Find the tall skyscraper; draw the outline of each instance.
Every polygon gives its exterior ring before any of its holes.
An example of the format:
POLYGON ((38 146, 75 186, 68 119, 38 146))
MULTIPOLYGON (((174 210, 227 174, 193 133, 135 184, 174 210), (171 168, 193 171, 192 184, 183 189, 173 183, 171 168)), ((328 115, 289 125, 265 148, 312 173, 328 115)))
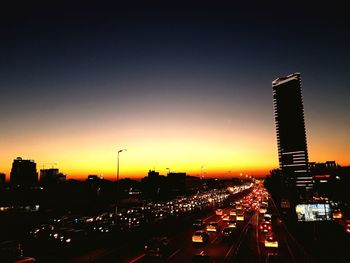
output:
POLYGON ((273 100, 278 148, 279 163, 286 185, 290 188, 295 190, 300 194, 307 192, 313 188, 313 180, 308 171, 308 155, 303 106, 301 87, 300 73, 295 73, 284 77, 278 78, 272 82, 273 94, 273 100))
POLYGON ((32 160, 23 160, 21 157, 17 157, 13 162, 11 171, 10 176, 10 182, 12 185, 25 186, 32 186, 38 183, 38 174, 36 168, 36 163, 32 160))

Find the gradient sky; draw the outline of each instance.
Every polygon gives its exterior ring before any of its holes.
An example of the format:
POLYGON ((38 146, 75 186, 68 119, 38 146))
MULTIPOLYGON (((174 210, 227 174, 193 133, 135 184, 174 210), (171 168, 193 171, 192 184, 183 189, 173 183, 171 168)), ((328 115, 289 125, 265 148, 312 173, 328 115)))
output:
POLYGON ((27 1, 4 9, 1 17, 0 70, 1 101, 0 106, 0 170, 9 176, 12 160, 18 156, 35 160, 41 169, 45 163, 53 163, 71 178, 85 178, 89 174, 101 174, 109 178, 115 177, 117 150, 126 148, 127 152, 121 153, 121 177, 143 176, 153 167, 165 175, 167 167, 172 171, 185 171, 193 175, 199 175, 202 165, 207 176, 248 174, 261 175, 278 166, 277 148, 273 112, 271 83, 275 78, 296 72, 301 72, 308 144, 310 161, 336 160, 340 165, 349 165, 350 155, 350 24, 346 8, 339 5, 335 7, 283 1, 283 5, 272 1, 262 4, 250 3, 238 5, 225 1, 221 4, 209 4, 202 1, 183 4, 160 4, 156 2, 141 5, 134 1, 132 6, 122 6, 101 1, 51 4, 27 1))

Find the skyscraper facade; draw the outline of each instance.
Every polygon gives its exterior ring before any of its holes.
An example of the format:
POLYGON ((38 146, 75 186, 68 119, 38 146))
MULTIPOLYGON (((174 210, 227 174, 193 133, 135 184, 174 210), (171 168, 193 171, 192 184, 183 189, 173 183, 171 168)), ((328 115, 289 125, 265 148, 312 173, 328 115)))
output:
POLYGON ((12 185, 23 186, 32 186, 37 184, 38 182, 38 174, 36 168, 36 163, 32 160, 24 160, 20 157, 17 157, 13 162, 11 171, 10 176, 10 182, 12 185))
POLYGON ((272 82, 273 96, 273 100, 275 119, 277 140, 279 161, 280 168, 282 171, 285 183, 288 187, 293 189, 302 194, 311 190, 313 186, 313 180, 308 171, 308 156, 304 114, 301 85, 300 73, 295 73, 284 77, 278 78, 272 82))

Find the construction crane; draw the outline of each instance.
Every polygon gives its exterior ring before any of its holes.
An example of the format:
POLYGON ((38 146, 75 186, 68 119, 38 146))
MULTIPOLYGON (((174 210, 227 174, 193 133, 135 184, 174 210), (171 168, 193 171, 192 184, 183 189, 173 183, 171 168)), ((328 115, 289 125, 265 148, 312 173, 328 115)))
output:
POLYGON ((57 163, 41 163, 43 171, 45 169, 45 165, 51 165, 51 169, 53 169, 56 164, 57 166, 57 163))

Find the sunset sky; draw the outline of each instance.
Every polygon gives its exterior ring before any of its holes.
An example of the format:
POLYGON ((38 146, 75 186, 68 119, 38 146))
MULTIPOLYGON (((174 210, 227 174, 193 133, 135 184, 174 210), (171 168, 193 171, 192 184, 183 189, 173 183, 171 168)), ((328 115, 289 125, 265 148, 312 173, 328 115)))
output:
POLYGON ((301 73, 309 155, 310 161, 334 160, 343 165, 350 165, 350 26, 346 8, 315 5, 296 4, 287 9, 271 1, 265 5, 248 4, 242 5, 227 4, 213 6, 200 1, 195 4, 156 4, 125 6, 106 4, 76 4, 12 6, 4 10, 7 16, 1 16, 0 69, 0 171, 9 176, 12 162, 17 156, 35 160, 39 169, 51 162, 70 178, 85 178, 90 174, 100 174, 112 179, 116 173, 117 150, 127 148, 120 156, 120 177, 144 177, 151 168, 165 174, 168 170, 199 175, 203 164, 205 176, 229 176, 241 174, 264 175, 278 166, 278 159, 273 111, 271 82, 276 78, 296 72, 301 73))

